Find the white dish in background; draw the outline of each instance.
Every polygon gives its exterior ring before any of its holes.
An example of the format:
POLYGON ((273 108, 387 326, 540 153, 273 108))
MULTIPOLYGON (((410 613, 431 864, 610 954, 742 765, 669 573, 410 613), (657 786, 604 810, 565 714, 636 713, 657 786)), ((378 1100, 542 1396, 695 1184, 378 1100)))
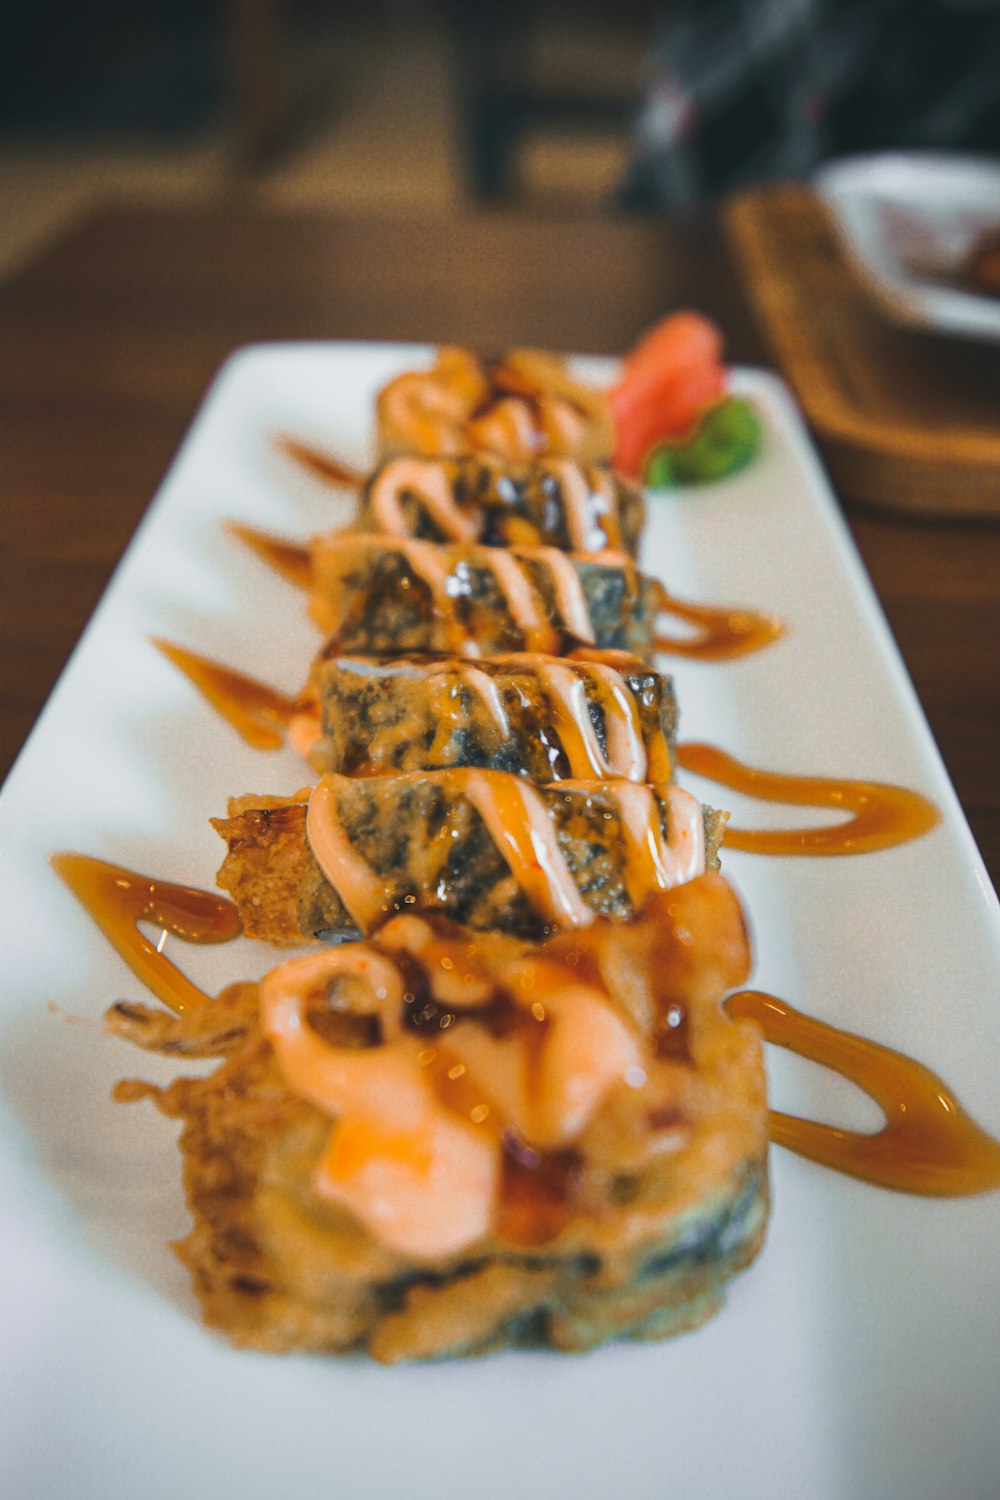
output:
MULTIPOLYGON (((0 899, 5 975, 0 1011, 0 1493, 23 1500, 103 1499, 273 1500, 275 1494, 509 1500, 509 1496, 647 1500, 672 1491, 720 1500, 861 1500, 984 1500, 1000 1473, 1000 1305, 996 1272, 1000 1195, 943 1202, 885 1193, 774 1151, 772 1225, 762 1258, 731 1286, 726 1309, 704 1329, 660 1346, 617 1344, 583 1357, 525 1353, 388 1371, 366 1362, 238 1354, 200 1325, 186 1275, 164 1244, 186 1230, 174 1129, 148 1106, 112 1106, 108 1089, 120 1075, 173 1076, 178 1068, 102 1036, 98 1021, 107 1003, 143 990, 46 865, 51 850, 79 849, 170 879, 211 886, 221 847, 206 821, 231 792, 292 790, 303 778, 295 754, 251 752, 147 641, 161 634, 292 689, 300 685, 314 641, 297 594, 221 531, 230 515, 294 537, 337 523, 349 507, 270 448, 268 434, 283 428, 365 463, 374 390, 429 351, 405 347, 313 345, 251 348, 227 364, 0 797, 0 899)), ((712 739, 748 761, 782 770, 876 777, 915 786, 940 804, 943 824, 921 842, 859 859, 766 860, 733 853, 725 861, 751 912, 759 983, 819 1016, 907 1051, 938 1070, 985 1127, 1000 1135, 998 906, 871 590, 784 386, 750 370, 736 380, 766 420, 766 450, 747 472, 714 487, 654 498, 643 561, 680 595, 770 608, 790 624, 788 638, 766 652, 722 665, 676 664, 684 737, 712 739)), ((875 1108, 841 1081, 772 1049, 768 1059, 776 1106, 861 1127, 876 1124, 875 1108)), ((211 950, 169 941, 171 954, 207 989, 262 972, 272 955, 244 941, 211 950)), ((614 367, 590 360, 581 369, 606 381, 614 367)), ((747 805, 711 789, 745 819, 747 805)))
POLYGON ((896 319, 920 327, 979 339, 1000 340, 1000 300, 943 280, 958 269, 979 235, 988 230, 1000 230, 1000 163, 989 159, 942 153, 900 152, 840 159, 824 165, 812 181, 832 211, 842 239, 864 279, 885 310, 896 319))

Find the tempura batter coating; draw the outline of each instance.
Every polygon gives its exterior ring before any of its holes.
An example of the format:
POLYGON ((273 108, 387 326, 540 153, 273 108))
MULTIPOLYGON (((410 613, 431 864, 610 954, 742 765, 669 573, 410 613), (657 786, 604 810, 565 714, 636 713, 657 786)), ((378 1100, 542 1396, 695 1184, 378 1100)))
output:
MULTIPOLYGON (((197 1013, 164 1023, 161 1011, 122 1005, 108 1013, 111 1030, 153 1050, 226 1057, 213 1075, 160 1087, 122 1084, 121 1098, 152 1097, 164 1112, 184 1121, 181 1144, 195 1227, 177 1249, 193 1275, 206 1320, 240 1345, 271 1351, 341 1352, 360 1348, 385 1361, 487 1352, 514 1343, 583 1350, 614 1336, 659 1338, 701 1322, 718 1307, 724 1282, 758 1253, 767 1219, 766 1096, 760 1044, 753 1027, 726 1019, 718 995, 747 975, 746 939, 738 904, 720 877, 709 876, 654 899, 635 923, 598 922, 586 933, 560 936, 537 950, 510 938, 470 939, 453 927, 402 916, 368 950, 404 967, 407 987, 403 1017, 391 1017, 349 984, 315 996, 308 1023, 338 1056, 377 1058, 391 1020, 430 1059, 453 1038, 506 1038, 531 1049, 545 1043, 547 1026, 509 980, 533 962, 600 997, 636 1047, 637 1068, 607 1086, 582 1128, 560 1149, 541 1148, 511 1131, 504 1114, 502 1077, 480 1072, 476 1085, 500 1103, 476 1118, 499 1154, 501 1184, 487 1231, 448 1256, 403 1255, 317 1187, 317 1167, 343 1127, 290 1089, 271 1035, 262 1029, 256 986, 237 986, 197 1013), (462 946, 489 981, 463 999, 441 957, 461 958, 462 946)), ((460 1119, 469 1099, 451 1085, 452 1069, 436 1084, 443 1106, 460 1119)))

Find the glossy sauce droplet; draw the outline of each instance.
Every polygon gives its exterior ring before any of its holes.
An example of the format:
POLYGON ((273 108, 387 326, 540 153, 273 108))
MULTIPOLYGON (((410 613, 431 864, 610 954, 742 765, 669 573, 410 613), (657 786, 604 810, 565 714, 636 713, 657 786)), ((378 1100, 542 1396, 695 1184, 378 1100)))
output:
POLYGON ((294 585, 304 590, 311 588, 313 583, 313 562, 309 547, 280 538, 241 523, 233 521, 226 523, 226 529, 234 536, 248 546, 271 567, 294 585))
POLYGON ((719 748, 697 742, 676 746, 676 759, 683 768, 763 801, 837 809, 854 815, 846 821, 835 825, 788 830, 727 827, 724 841, 726 848, 771 855, 855 855, 892 847, 921 837, 936 826, 941 816, 933 803, 917 792, 886 783, 773 773, 745 765, 719 748))
POLYGON ((660 585, 656 585, 656 602, 658 610, 673 615, 696 626, 698 632, 692 636, 672 636, 658 633, 654 638, 654 649, 662 653, 702 660, 725 660, 758 651, 772 644, 786 632, 786 626, 774 616, 752 610, 696 604, 673 597, 660 585))
POLYGON ((323 480, 339 488, 360 489, 365 481, 365 474, 324 451, 302 442, 288 435, 280 434, 275 439, 276 446, 287 456, 323 480))
POLYGON ((209 997, 192 983, 137 928, 140 921, 151 923, 190 943, 228 942, 242 931, 237 909, 227 899, 202 890, 156 880, 119 866, 76 853, 61 853, 51 856, 51 864, 136 976, 166 1005, 180 1014, 204 1004, 209 997))
POLYGON ((571 1222, 572 1212, 570 1200, 574 1172, 579 1172, 578 1159, 572 1152, 530 1153, 523 1151, 516 1157, 504 1153, 502 1187, 495 1228, 498 1237, 507 1243, 524 1248, 540 1247, 555 1238, 571 1222))
POLYGON ((893 1050, 808 1017, 772 995, 748 990, 729 996, 724 1006, 733 1019, 751 1019, 761 1027, 764 1039, 837 1072, 863 1089, 885 1111, 886 1127, 872 1134, 850 1131, 772 1111, 770 1115, 770 1140, 812 1161, 886 1189, 931 1196, 968 1196, 1000 1188, 1000 1143, 981 1129, 968 1115, 942 1080, 925 1066, 893 1050))
POLYGON ((257 680, 160 638, 152 638, 152 642, 192 683, 212 706, 252 748, 263 750, 279 749, 284 743, 287 727, 294 716, 308 711, 316 706, 304 697, 294 698, 257 680))

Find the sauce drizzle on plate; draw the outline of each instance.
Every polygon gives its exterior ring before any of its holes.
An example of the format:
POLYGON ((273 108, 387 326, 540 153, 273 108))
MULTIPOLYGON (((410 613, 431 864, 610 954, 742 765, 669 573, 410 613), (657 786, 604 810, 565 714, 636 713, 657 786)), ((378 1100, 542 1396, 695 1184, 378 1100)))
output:
POLYGON ((724 1005, 731 1017, 750 1019, 760 1025, 764 1039, 839 1073, 866 1091, 885 1113, 886 1125, 875 1133, 860 1133, 771 1111, 769 1129, 771 1141, 817 1163, 883 1188, 929 1196, 968 1196, 1000 1188, 1000 1143, 979 1127, 940 1078, 924 1065, 894 1050, 804 1015, 782 1000, 760 991, 746 990, 729 996, 724 1005))
POLYGON ((211 707, 230 723, 248 745, 259 750, 279 749, 285 742, 285 732, 295 716, 307 713, 316 706, 303 696, 293 697, 258 680, 161 638, 152 638, 152 642, 163 655, 182 671, 207 700, 211 707))
POLYGON ((363 473, 326 452, 288 435, 280 434, 275 437, 275 444, 280 451, 324 481, 337 487, 358 490, 364 485, 366 477, 363 473))
POLYGON ((200 889, 157 880, 117 865, 77 853, 58 853, 51 856, 52 867, 72 891, 131 970, 167 1007, 180 1014, 204 1004, 211 998, 187 979, 161 950, 139 932, 138 922, 148 922, 189 943, 221 943, 237 937, 242 929, 235 906, 225 898, 200 889))
POLYGON ((786 830, 727 827, 724 843, 727 848, 772 855, 857 855, 895 846, 922 837, 938 824, 941 815, 934 804, 917 792, 888 783, 775 773, 748 766, 717 747, 702 743, 687 743, 676 746, 676 760, 685 769, 761 800, 796 805, 833 808, 854 814, 847 821, 833 825, 786 830))
POLYGON ((694 603, 673 597, 662 585, 656 584, 657 609, 697 626, 697 632, 690 636, 656 635, 653 642, 654 650, 661 653, 707 661, 726 660, 755 652, 772 644, 785 634, 787 628, 777 617, 753 610, 694 603))
POLYGON ((309 590, 313 581, 313 566, 310 548, 236 521, 227 522, 226 528, 230 533, 245 544, 278 573, 298 588, 309 590))

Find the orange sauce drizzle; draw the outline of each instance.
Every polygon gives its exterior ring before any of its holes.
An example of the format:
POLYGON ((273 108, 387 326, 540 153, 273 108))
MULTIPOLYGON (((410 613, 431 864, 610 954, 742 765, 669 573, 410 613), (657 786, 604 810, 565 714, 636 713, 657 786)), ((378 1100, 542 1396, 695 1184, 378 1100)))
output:
POLYGON ((306 590, 313 585, 313 565, 311 551, 308 546, 283 539, 236 521, 227 522, 226 528, 230 533, 247 545, 272 568, 297 587, 306 590))
POLYGON ((881 1187, 928 1196, 967 1196, 1000 1188, 1000 1143, 981 1129, 962 1107, 941 1079, 926 1067, 896 1051, 811 1018, 769 994, 748 990, 731 995, 724 1004, 731 1017, 751 1019, 762 1028, 764 1039, 833 1070, 863 1088, 885 1113, 886 1125, 875 1133, 854 1132, 772 1111, 770 1115, 770 1140, 815 1162, 881 1187))
POLYGON ((120 866, 77 853, 61 853, 51 856, 51 864, 136 976, 169 1008, 181 1014, 202 1005, 210 998, 192 983, 138 929, 138 922, 149 922, 190 943, 212 943, 233 940, 242 930, 236 907, 226 899, 202 890, 152 879, 120 866))
POLYGON ((936 826, 941 816, 934 804, 917 792, 890 784, 857 780, 799 776, 764 771, 745 765, 717 747, 693 742, 676 746, 677 762, 687 770, 764 801, 840 809, 854 815, 838 825, 789 830, 749 829, 727 826, 724 842, 728 848, 773 855, 855 855, 895 846, 921 837, 936 826))
POLYGON ((305 697, 292 697, 258 680, 160 638, 152 638, 152 642, 192 683, 212 706, 240 735, 253 748, 263 750, 279 749, 285 742, 285 731, 294 716, 315 706, 305 697))
POLYGON ((656 599, 659 610, 676 616, 698 627, 697 633, 691 637, 659 634, 654 637, 654 649, 659 652, 701 660, 725 660, 755 652, 772 644, 786 633, 786 627, 777 617, 752 610, 695 604, 673 597, 660 585, 656 586, 656 599))
POLYGON ((534 909, 555 925, 562 927, 588 925, 594 915, 581 897, 558 842, 555 826, 535 788, 516 775, 496 771, 463 770, 443 775, 456 784, 482 818, 492 838, 508 864, 514 878, 534 909))
POLYGON ((323 480, 340 488, 361 489, 367 477, 360 471, 327 453, 288 435, 280 434, 275 437, 275 444, 281 452, 323 480))

